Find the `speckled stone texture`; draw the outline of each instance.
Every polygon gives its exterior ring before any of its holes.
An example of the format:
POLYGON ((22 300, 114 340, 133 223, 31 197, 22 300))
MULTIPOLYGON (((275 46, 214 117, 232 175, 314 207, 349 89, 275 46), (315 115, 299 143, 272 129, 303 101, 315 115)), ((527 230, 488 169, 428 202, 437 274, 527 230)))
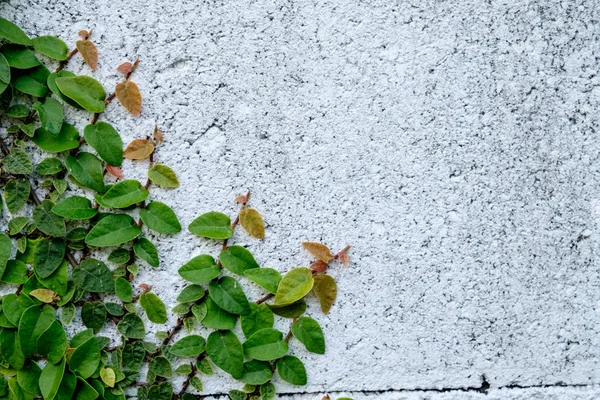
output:
MULTIPOLYGON (((598 105, 600 97, 599 59, 599 4, 595 1, 371 1, 29 0, 11 0, 0 3, 0 14, 18 23, 31 35, 56 34, 72 46, 80 29, 95 28, 92 38, 100 50, 100 69, 92 75, 111 88, 121 79, 115 67, 138 56, 143 60, 133 77, 144 95, 143 113, 134 120, 115 102, 102 118, 120 130, 125 142, 150 134, 156 122, 167 138, 156 159, 175 168, 183 184, 178 190, 153 190, 152 197, 170 203, 186 226, 199 214, 213 209, 235 214, 234 196, 252 189, 252 205, 261 211, 267 223, 267 238, 260 242, 239 231, 233 241, 249 247, 261 264, 283 271, 310 262, 310 256, 299 247, 302 240, 320 240, 336 250, 353 244, 351 268, 334 267, 332 273, 339 282, 339 299, 328 316, 322 316, 314 299, 308 311, 325 327, 328 348, 326 356, 310 355, 296 342, 290 346, 309 368, 309 386, 298 388, 276 382, 282 393, 307 393, 292 398, 320 398, 319 393, 344 391, 353 398, 420 399, 588 399, 600 397, 600 325, 600 269, 598 263, 600 216, 598 105), (489 397, 474 391, 422 392, 414 389, 481 388, 483 379, 490 384, 489 397)), ((183 284, 175 270, 191 257, 206 252, 218 253, 219 244, 183 234, 158 237, 162 266, 156 272, 145 266, 138 282, 148 282, 170 306, 183 284)), ((206 393, 222 393, 237 385, 225 378, 204 379, 206 393)), ((125 163, 127 177, 144 179, 146 163, 125 163)), ((78 73, 92 74, 77 56, 68 68, 78 73)), ((82 131, 87 115, 73 111, 68 116, 82 131)), ((165 326, 151 326, 148 339, 165 326)))

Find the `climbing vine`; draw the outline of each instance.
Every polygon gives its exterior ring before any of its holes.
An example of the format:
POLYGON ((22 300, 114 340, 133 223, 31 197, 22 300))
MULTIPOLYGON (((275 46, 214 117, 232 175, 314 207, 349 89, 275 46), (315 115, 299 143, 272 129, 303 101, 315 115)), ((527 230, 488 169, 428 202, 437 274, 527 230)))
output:
POLYGON ((215 372, 215 366, 243 383, 242 388, 229 391, 231 399, 275 399, 274 374, 293 385, 306 385, 308 374, 302 361, 288 352, 293 337, 311 353, 325 354, 325 338, 317 320, 305 315, 307 307, 304 297, 312 294, 318 298, 323 313, 328 313, 337 295, 336 281, 326 272, 331 261, 349 264, 348 247, 334 254, 325 245, 311 241, 302 244, 317 260, 308 267, 295 268, 282 275, 275 269, 261 267, 249 250, 229 242, 238 226, 257 239, 264 239, 265 229, 261 213, 249 206, 250 192, 236 198, 240 211, 233 221, 221 212, 210 212, 199 216, 187 227, 192 234, 219 243, 218 254, 195 256, 177 270, 188 284, 177 296, 177 305, 169 311, 149 284, 135 284, 140 265, 159 268, 158 247, 148 238, 150 232, 169 235, 183 230, 176 214, 168 205, 152 199, 151 190, 180 186, 174 170, 153 160, 164 138, 157 126, 152 133, 125 146, 117 130, 105 119, 105 107, 115 99, 135 118, 142 110, 142 98, 139 88, 131 79, 140 61, 126 62, 116 68, 123 76, 110 94, 91 76, 74 74, 65 68, 78 53, 93 72, 98 66, 98 49, 91 39, 93 32, 83 31, 72 52, 63 41, 50 35, 31 39, 11 21, 0 18, 0 113, 5 133, 0 138, 1 161, 0 180, 0 215, 9 229, 0 235, 0 280, 16 289, 0 299, 0 399, 123 399, 134 394, 141 400, 195 399, 203 390, 203 379, 215 372), (120 166, 125 162, 148 163, 148 178, 145 183, 125 178, 120 166), (65 120, 65 106, 90 112, 90 122, 81 131, 65 120), (157 333, 157 342, 148 341, 143 316, 152 324, 166 325, 169 312, 179 315, 175 326, 157 333), (267 294, 253 302, 247 299, 240 280, 264 289, 267 294), (117 346, 98 333, 109 323, 120 336, 117 346), (78 312, 85 329, 68 336, 66 328, 78 312), (288 333, 274 329, 275 318, 291 319, 288 333), (185 376, 183 384, 175 389, 170 381, 174 374, 185 376), (34 167, 32 152, 46 154, 34 167), (237 336, 239 319, 243 341, 237 336), (45 64, 56 65, 52 73, 45 64), (206 338, 198 333, 209 332, 206 338))

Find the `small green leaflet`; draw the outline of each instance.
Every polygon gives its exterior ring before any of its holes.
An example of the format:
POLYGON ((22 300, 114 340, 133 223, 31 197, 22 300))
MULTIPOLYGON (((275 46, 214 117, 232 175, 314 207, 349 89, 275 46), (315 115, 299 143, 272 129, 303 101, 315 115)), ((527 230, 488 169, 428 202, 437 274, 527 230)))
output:
POLYGON ((43 128, 56 137, 61 131, 63 122, 64 114, 63 108, 60 102, 51 97, 46 97, 42 103, 38 101, 33 104, 31 107, 37 111, 43 128))
POLYGON ((135 241, 133 246, 134 252, 137 256, 155 268, 159 266, 159 259, 158 252, 156 248, 152 242, 145 238, 140 238, 135 241))
POLYGON ((115 291, 118 298, 125 303, 128 303, 132 301, 133 290, 130 284, 126 279, 122 277, 118 277, 115 281, 115 291))
POLYGON ((307 306, 305 301, 302 299, 291 304, 282 306, 267 304, 268 307, 272 310, 274 314, 281 316, 285 318, 296 318, 302 315, 306 310, 307 306))
POLYGON ((243 348, 236 335, 232 331, 229 330, 225 331, 217 331, 210 334, 207 340, 207 352, 212 362, 220 368, 232 375, 236 379, 240 379, 243 371, 243 348))
POLYGON ((244 271, 244 276, 251 281, 257 284, 271 293, 276 294, 278 286, 282 278, 280 274, 277 270, 270 268, 256 268, 244 271))
POLYGON ((35 144, 43 150, 50 153, 58 153, 77 148, 80 146, 78 131, 71 125, 65 122, 64 122, 58 135, 52 134, 43 127, 36 129, 32 139, 35 144))
POLYGON ((308 351, 319 354, 325 354, 325 339, 322 330, 317 321, 309 317, 303 317, 292 323, 291 330, 293 334, 299 341, 305 345, 308 351))
POLYGON ((241 315, 246 315, 250 313, 250 308, 248 300, 241 287, 238 281, 230 277, 226 276, 217 281, 212 281, 209 285, 209 294, 212 300, 221 308, 229 313, 241 315))
POLYGON ((168 351, 172 354, 181 357, 191 357, 196 356, 204 352, 206 343, 204 339, 198 335, 191 335, 181 339, 172 346, 168 351))
POLYGON ((26 179, 10 179, 6 184, 4 188, 4 196, 7 207, 9 211, 13 214, 17 213, 25 205, 30 194, 30 182, 26 179))
POLYGON ((65 160, 65 165, 72 177, 81 185, 98 192, 104 192, 105 188, 103 174, 103 166, 101 161, 91 153, 84 152, 80 152, 75 156, 68 156, 65 160))
POLYGON ((177 301, 181 303, 194 302, 200 299, 205 296, 205 289, 201 286, 196 284, 192 284, 192 285, 185 287, 177 298, 177 301))
POLYGON ((37 275, 42 278, 48 278, 60 266, 63 261, 65 255, 66 247, 64 240, 60 239, 46 239, 42 238, 35 248, 34 253, 34 269, 37 275))
POLYGON ((140 304, 142 308, 146 311, 147 316, 149 320, 155 323, 162 324, 166 323, 167 319, 167 315, 166 308, 164 304, 157 295, 151 292, 145 292, 140 297, 140 304))
POLYGON ((171 188, 175 188, 179 187, 179 182, 175 173, 171 168, 165 165, 161 164, 154 164, 148 171, 148 176, 151 181, 160 186, 171 188))
POLYGON ((282 332, 271 328, 266 328, 256 332, 248 338, 246 342, 243 345, 244 355, 249 358, 264 361, 270 361, 283 357, 288 351, 288 343, 284 341, 282 332))
POLYGON ((99 113, 103 112, 105 108, 105 102, 106 92, 100 83, 96 80, 88 76, 75 76, 73 77, 63 77, 55 79, 55 82, 57 86, 62 93, 76 102, 82 107, 90 112, 99 113))
POLYGON ((195 315, 200 312, 203 305, 206 305, 206 313, 204 317, 201 321, 203 325, 209 328, 221 330, 232 329, 235 327, 237 320, 237 316, 229 313, 221 309, 209 296, 203 304, 197 307, 195 306, 191 308, 195 315))
POLYGON ((112 273, 105 264, 101 261, 90 258, 86 258, 80 263, 79 267, 75 268, 72 273, 74 283, 86 291, 100 293, 106 292, 111 293, 115 291, 112 273))
POLYGON ((35 169, 38 174, 43 175, 54 175, 63 170, 62 162, 56 158, 47 158, 42 161, 37 165, 35 169))
POLYGON ((265 304, 258 305, 254 303, 250 303, 251 312, 246 315, 242 315, 240 319, 243 333, 246 338, 247 338, 260 330, 273 327, 274 323, 274 315, 270 308, 265 304))
POLYGON ((112 166, 121 166, 123 158, 123 143, 119 134, 114 128, 113 126, 105 122, 101 121, 94 124, 90 124, 85 127, 84 132, 85 141, 96 150, 102 159, 112 166))
POLYGON ((4 38, 9 42, 26 46, 32 46, 32 40, 24 33, 22 29, 10 21, 4 18, 0 18, 0 37, 4 38))
POLYGON ((307 376, 305 368, 301 360, 294 356, 285 356, 277 362, 277 371, 281 378, 286 381, 292 384, 297 385, 306 385, 307 381, 307 376))
POLYGON ((167 378, 172 377, 172 368, 170 363, 168 359, 162 356, 160 356, 151 360, 149 364, 149 370, 157 376, 161 376, 167 378))
POLYGON ((99 247, 114 246, 130 241, 139 236, 141 232, 141 228, 135 225, 133 218, 124 214, 110 214, 99 221, 86 236, 85 241, 89 246, 99 247))
POLYGON ((290 304, 298 300, 302 299, 305 295, 309 293, 313 286, 314 280, 312 277, 312 272, 309 268, 301 267, 299 268, 295 268, 290 271, 284 276, 279 284, 274 300, 274 304, 279 305, 285 305, 290 304))
POLYGON ((105 304, 99 301, 94 302, 85 302, 81 309, 81 316, 83 324, 88 328, 92 329, 96 333, 101 330, 105 323, 107 315, 107 310, 105 304))
POLYGON ((230 219, 227 215, 219 212, 208 212, 198 217, 190 224, 189 229, 190 232, 199 236, 214 239, 227 239, 231 238, 233 234, 233 230, 230 219))
MULTIPOLYGON (((30 111, 29 107, 23 104, 16 104, 11 106, 7 109, 5 113, 9 116, 15 118, 24 118, 28 117, 31 111, 30 111)), ((0 81, 2 77, 2 61, 1 54, 0 56, 0 81)))
POLYGON ((243 373, 241 379, 244 383, 252 385, 258 385, 263 384, 269 381, 273 376, 270 363, 265 361, 252 360, 243 364, 243 373))
POLYGON ((142 339, 146 336, 145 328, 143 322, 140 317, 134 314, 126 314, 118 324, 117 329, 122 335, 128 338, 137 339, 142 339))
POLYGON ((43 200, 41 205, 36 207, 33 212, 33 221, 39 230, 47 235, 55 237, 64 237, 66 234, 66 226, 63 217, 56 215, 51 211, 55 204, 48 200, 43 200))
POLYGON ((127 263, 130 259, 131 255, 129 250, 125 248, 120 248, 113 250, 109 255, 107 259, 110 262, 117 264, 123 264, 127 263))
POLYGON ((16 147, 9 152, 9 154, 4 157, 3 164, 5 170, 10 173, 20 175, 25 175, 33 173, 33 166, 30 159, 28 154, 20 148, 16 147))
POLYGON ((148 197, 150 191, 143 189, 140 182, 136 180, 124 180, 112 186, 101 198, 103 205, 112 208, 125 208, 143 201, 148 197))
POLYGON ((243 275, 246 270, 258 268, 260 267, 250 252, 245 247, 234 245, 223 251, 222 251, 219 257, 222 265, 231 272, 241 275, 243 275))
POLYGON ((261 385, 260 390, 260 394, 262 398, 262 400, 271 400, 275 399, 276 394, 276 390, 274 385, 270 382, 261 385))
POLYGON ((10 220, 8 226, 10 235, 15 235, 21 232, 30 221, 31 220, 27 217, 14 217, 14 218, 10 220))
POLYGON ((32 39, 34 49, 38 52, 56 60, 61 61, 67 59, 68 48, 66 44, 60 39, 53 36, 41 36, 36 38, 32 39))
POLYGON ((177 233, 181 231, 181 226, 174 211, 164 203, 156 201, 152 201, 144 208, 140 210, 140 217, 147 227, 157 232, 166 234, 177 233))
POLYGON ((201 255, 195 257, 179 269, 178 272, 185 280, 194 283, 201 283, 208 282, 219 276, 221 272, 220 268, 215 262, 214 258, 209 255, 201 255))
POLYGON ((85 197, 77 196, 73 196, 65 199, 55 205, 52 209, 54 213, 67 219, 76 220, 85 220, 94 217, 98 211, 91 206, 91 201, 85 197))

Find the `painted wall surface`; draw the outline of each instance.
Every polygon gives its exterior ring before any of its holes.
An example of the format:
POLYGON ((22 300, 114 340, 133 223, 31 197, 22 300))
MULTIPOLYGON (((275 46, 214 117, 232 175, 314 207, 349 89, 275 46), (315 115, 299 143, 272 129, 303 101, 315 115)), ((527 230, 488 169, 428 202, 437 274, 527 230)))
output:
MULTIPOLYGON (((93 75, 109 88, 121 79, 116 67, 139 56, 142 62, 133 77, 144 95, 143 113, 136 120, 115 102, 103 117, 117 128, 126 142, 149 135, 156 123, 167 138, 156 159, 175 168, 183 185, 178 190, 156 190, 153 197, 171 204, 186 227, 199 214, 213 210, 235 214, 233 198, 251 188, 253 206, 261 211, 267 223, 267 238, 260 242, 239 231, 233 241, 248 246, 261 264, 284 271, 312 260, 300 246, 302 240, 322 241, 335 249, 352 244, 350 268, 335 266, 332 273, 339 283, 339 299, 328 316, 322 316, 314 300, 308 305, 327 333, 327 355, 310 355, 297 343, 291 347, 310 369, 308 387, 296 388, 277 381, 278 387, 298 399, 320 399, 323 392, 343 392, 357 399, 599 398, 600 373, 600 270, 596 256, 600 249, 599 40, 600 7, 596 1, 310 1, 11 0, 0 2, 0 15, 19 24, 30 36, 54 34, 73 46, 79 30, 91 28, 100 53, 99 71, 92 73, 79 57, 68 65, 71 71, 93 75), (475 391, 490 384, 489 397, 475 391)), ((148 282, 169 306, 184 283, 175 271, 195 255, 218 251, 219 246, 183 232, 173 237, 155 237, 161 251, 161 269, 144 268, 138 282, 148 282)), ((207 393, 219 393, 238 385, 217 376, 204 382, 207 393)), ((125 163, 124 175, 145 180, 145 162, 125 163)), ((83 128, 87 115, 72 112, 66 116, 83 128)), ((152 326, 148 338, 166 327, 152 326)))

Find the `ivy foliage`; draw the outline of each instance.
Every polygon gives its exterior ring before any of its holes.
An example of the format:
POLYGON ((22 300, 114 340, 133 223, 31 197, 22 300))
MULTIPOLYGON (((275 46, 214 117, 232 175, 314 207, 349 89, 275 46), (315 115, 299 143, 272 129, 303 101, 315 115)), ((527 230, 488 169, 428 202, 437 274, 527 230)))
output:
POLYGON ((271 381, 275 375, 294 385, 306 385, 308 377, 303 361, 289 353, 293 336, 307 351, 323 355, 326 341, 318 321, 306 315, 305 296, 316 295, 324 313, 329 312, 337 293, 335 280, 326 274, 327 264, 337 259, 347 265, 346 248, 334 257, 325 245, 309 242, 303 246, 318 259, 308 268, 294 268, 282 276, 276 269, 262 267, 247 248, 229 243, 239 223, 249 235, 262 240, 266 234, 263 218, 257 210, 247 206, 250 194, 235 199, 242 206, 233 223, 227 214, 211 211, 198 216, 188 227, 189 232, 212 241, 221 239, 221 253, 194 256, 178 270, 180 277, 190 283, 178 293, 178 304, 169 311, 162 300, 144 283, 134 290, 134 282, 140 268, 161 268, 160 254, 151 234, 172 235, 183 231, 177 215, 167 204, 152 199, 151 186, 170 189, 180 186, 175 172, 167 165, 154 163, 154 155, 164 136, 156 128, 151 138, 136 139, 125 147, 118 130, 108 122, 99 120, 108 105, 115 97, 134 118, 142 112, 142 93, 130 78, 139 63, 123 63, 118 69, 124 76, 109 96, 103 85, 91 76, 75 74, 64 69, 78 52, 93 72, 98 66, 98 50, 90 38, 91 32, 83 31, 72 52, 61 39, 51 36, 31 38, 13 23, 0 17, 0 111, 2 120, 10 123, 0 140, 2 154, 0 176, 0 216, 8 221, 8 231, 0 234, 0 280, 16 290, 0 298, 0 399, 123 399, 135 392, 140 400, 190 399, 203 390, 202 380, 220 369, 246 385, 228 393, 232 399, 274 399, 277 390, 271 381), (120 168, 125 161, 148 163, 148 181, 144 182, 125 178, 120 168), (64 120, 66 107, 92 112, 90 123, 81 130, 64 120), (243 283, 260 287, 269 293, 252 303, 243 291, 243 283), (151 338, 145 321, 164 326, 177 315, 177 324, 151 338), (65 329, 78 313, 85 328, 71 336, 65 329), (288 334, 274 328, 276 317, 292 319, 288 334), (35 146, 47 157, 34 163, 28 152, 35 146), (117 345, 98 333, 107 329, 119 334, 117 345), (184 386, 174 389, 171 380, 175 374, 185 375, 184 386), (239 319, 244 338, 237 336, 239 319), (53 73, 45 63, 57 64, 53 73))

